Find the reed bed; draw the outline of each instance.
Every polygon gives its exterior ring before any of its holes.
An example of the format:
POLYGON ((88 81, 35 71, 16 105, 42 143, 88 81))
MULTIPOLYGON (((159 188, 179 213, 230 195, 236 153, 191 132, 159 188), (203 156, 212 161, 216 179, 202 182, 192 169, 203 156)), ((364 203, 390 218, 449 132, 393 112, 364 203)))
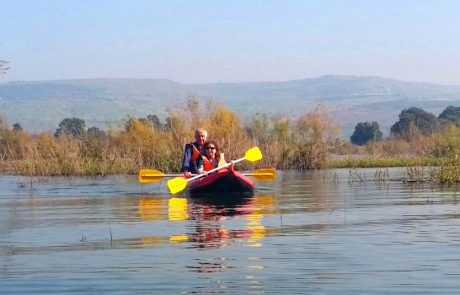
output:
POLYGON ((32 134, 24 130, 14 130, 0 118, 0 169, 16 175, 41 176, 63 175, 68 176, 122 174, 136 174, 140 168, 153 168, 166 172, 176 172, 180 171, 183 148, 186 143, 193 141, 194 130, 199 127, 208 129, 209 138, 219 142, 227 160, 240 158, 251 146, 259 146, 264 156, 258 163, 240 162, 237 169, 251 169, 271 167, 278 169, 293 169, 300 170, 329 168, 402 167, 413 167, 426 166, 439 167, 435 179, 444 183, 460 183, 460 128, 451 126, 438 134, 430 136, 419 135, 410 139, 391 138, 358 148, 338 139, 340 134, 340 126, 332 120, 326 107, 318 106, 296 118, 278 117, 270 117, 264 114, 257 114, 244 123, 238 115, 230 111, 226 107, 210 102, 202 106, 193 98, 187 100, 183 107, 170 111, 165 123, 153 121, 146 118, 126 118, 118 128, 111 128, 99 134, 86 133, 77 137, 65 133, 54 135, 48 132, 32 134), (331 156, 338 153, 347 154, 339 158, 331 156))
POLYGON ((373 168, 396 167, 402 167, 425 166, 438 166, 442 164, 442 160, 438 158, 432 157, 394 156, 395 157, 387 156, 383 157, 367 156, 353 157, 355 156, 348 156, 341 159, 330 160, 327 165, 328 168, 373 168))

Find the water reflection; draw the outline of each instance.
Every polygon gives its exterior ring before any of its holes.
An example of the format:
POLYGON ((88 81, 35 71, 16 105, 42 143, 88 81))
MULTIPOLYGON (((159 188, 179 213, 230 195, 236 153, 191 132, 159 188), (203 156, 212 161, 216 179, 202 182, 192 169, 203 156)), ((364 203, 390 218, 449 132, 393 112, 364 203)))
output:
POLYGON ((265 237, 267 233, 267 229, 263 225, 262 220, 265 215, 276 214, 276 207, 275 200, 273 195, 260 195, 255 197, 253 207, 253 212, 246 216, 247 223, 246 227, 249 233, 248 242, 249 247, 261 247, 262 245, 261 240, 265 237))
MULTIPOLYGON (((0 177, 0 290, 5 294, 28 294, 32 290, 40 290, 44 293, 113 293, 201 294, 205 293, 258 294, 301 294, 310 293, 333 294, 457 294, 460 287, 460 239, 458 233, 460 214, 458 186, 366 181, 349 183, 347 170, 280 173, 271 194, 259 194, 246 198, 218 198, 210 199, 172 198, 165 190, 143 195, 136 180, 121 178, 100 180, 56 181, 37 185, 32 189, 18 190, 13 179, 0 177)), ((372 170, 364 170, 369 175, 375 175, 372 170)))
POLYGON ((210 198, 200 198, 196 199, 150 195, 143 196, 139 199, 138 208, 139 217, 144 221, 150 222, 154 221, 185 222, 183 233, 177 233, 167 236, 145 236, 140 239, 145 246, 154 246, 166 241, 174 244, 188 242, 188 247, 200 249, 220 249, 244 239, 249 247, 262 247, 261 241, 268 232, 262 222, 265 214, 276 214, 275 196, 266 194, 253 196, 239 195, 214 196, 210 198), (245 224, 245 228, 229 228, 228 224, 235 218, 242 218, 245 224))
POLYGON ((194 247, 205 249, 222 248, 241 240, 245 240, 250 245, 254 247, 261 246, 260 241, 265 235, 265 228, 262 224, 263 214, 267 214, 271 212, 266 205, 274 203, 273 196, 267 195, 262 195, 249 198, 241 198, 239 203, 234 202, 230 205, 217 205, 212 202, 207 202, 203 201, 191 203, 190 209, 191 213, 191 219, 196 222, 193 224, 194 232, 189 233, 191 237, 190 241, 194 242, 194 247), (228 228, 227 218, 243 217, 246 224, 245 228, 228 228))
POLYGON ((164 219, 164 210, 163 210, 166 206, 167 198, 160 196, 161 197, 155 196, 142 196, 139 201, 139 210, 138 210, 140 218, 145 221, 156 221, 164 219))
MULTIPOLYGON (((232 267, 228 265, 227 264, 225 259, 219 259, 219 262, 212 262, 199 259, 197 259, 195 265, 190 265, 185 267, 191 272, 202 273, 212 273, 221 272, 225 270, 231 269, 232 267)), ((223 284, 219 286, 222 288, 223 284)))
POLYGON ((168 200, 168 220, 173 221, 177 221, 184 220, 188 219, 189 215, 188 214, 188 208, 187 199, 183 198, 174 198, 174 197, 168 200))

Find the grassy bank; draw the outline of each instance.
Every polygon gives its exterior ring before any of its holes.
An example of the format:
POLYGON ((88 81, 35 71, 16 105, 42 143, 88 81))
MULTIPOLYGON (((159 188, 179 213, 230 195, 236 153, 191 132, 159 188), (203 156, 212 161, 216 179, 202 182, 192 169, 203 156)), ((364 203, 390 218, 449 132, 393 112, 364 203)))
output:
POLYGON ((368 155, 366 156, 347 156, 340 159, 330 160, 327 164, 327 168, 373 168, 396 167, 404 167, 427 166, 441 166, 443 162, 442 159, 433 157, 409 157, 393 156, 377 157, 368 155))
POLYGON ((460 182, 460 128, 451 127, 436 135, 426 136, 417 134, 409 139, 391 138, 359 148, 339 139, 339 126, 330 118, 328 109, 317 107, 294 119, 283 117, 271 117, 261 114, 254 115, 249 121, 243 123, 240 117, 223 106, 210 103, 204 107, 191 99, 181 108, 170 111, 165 123, 148 118, 127 118, 116 128, 112 127, 102 132, 82 132, 74 134, 62 130, 55 134, 45 132, 38 134, 31 134, 25 130, 9 127, 5 120, 0 120, 0 170, 7 171, 13 174, 35 176, 64 175, 70 176, 81 175, 136 174, 140 168, 153 168, 166 172, 179 172, 183 146, 193 140, 195 128, 200 127, 208 129, 209 138, 218 141, 227 159, 241 158, 249 147, 259 146, 265 158, 255 164, 244 162, 238 165, 238 169, 252 169, 266 167, 301 170, 326 168, 393 167, 439 166, 439 182, 454 183, 460 182), (349 156, 331 157, 336 154, 349 156))

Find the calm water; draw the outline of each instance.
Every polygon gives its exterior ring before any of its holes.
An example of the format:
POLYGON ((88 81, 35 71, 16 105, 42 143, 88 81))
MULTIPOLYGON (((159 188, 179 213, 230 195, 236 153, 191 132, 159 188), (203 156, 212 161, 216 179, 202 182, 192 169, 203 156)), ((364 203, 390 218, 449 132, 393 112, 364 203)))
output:
MULTIPOLYGON (((79 178, 48 178, 46 182, 24 179, 27 188, 19 188, 15 177, 0 177, 0 294, 56 293, 167 294, 379 294, 458 294, 460 290, 460 208, 458 187, 441 187, 428 184, 406 184, 394 181, 384 183, 372 180, 376 169, 358 171, 367 182, 350 181, 348 170, 279 173, 274 183, 261 183, 254 197, 221 204, 190 200, 183 196, 173 197, 167 194, 165 183, 140 186, 134 177, 111 177, 103 179, 79 178)), ((391 177, 399 177, 405 172, 394 169, 389 171, 391 177)))

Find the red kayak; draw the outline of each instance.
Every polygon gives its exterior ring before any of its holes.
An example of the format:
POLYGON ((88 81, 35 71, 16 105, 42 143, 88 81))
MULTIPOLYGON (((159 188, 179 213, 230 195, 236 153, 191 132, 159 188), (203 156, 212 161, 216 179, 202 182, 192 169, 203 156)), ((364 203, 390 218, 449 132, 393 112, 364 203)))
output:
POLYGON ((192 181, 188 185, 188 191, 189 195, 211 194, 228 193, 235 193, 254 194, 254 182, 250 179, 242 174, 237 172, 232 169, 222 169, 215 173, 212 173, 208 175, 192 181))

